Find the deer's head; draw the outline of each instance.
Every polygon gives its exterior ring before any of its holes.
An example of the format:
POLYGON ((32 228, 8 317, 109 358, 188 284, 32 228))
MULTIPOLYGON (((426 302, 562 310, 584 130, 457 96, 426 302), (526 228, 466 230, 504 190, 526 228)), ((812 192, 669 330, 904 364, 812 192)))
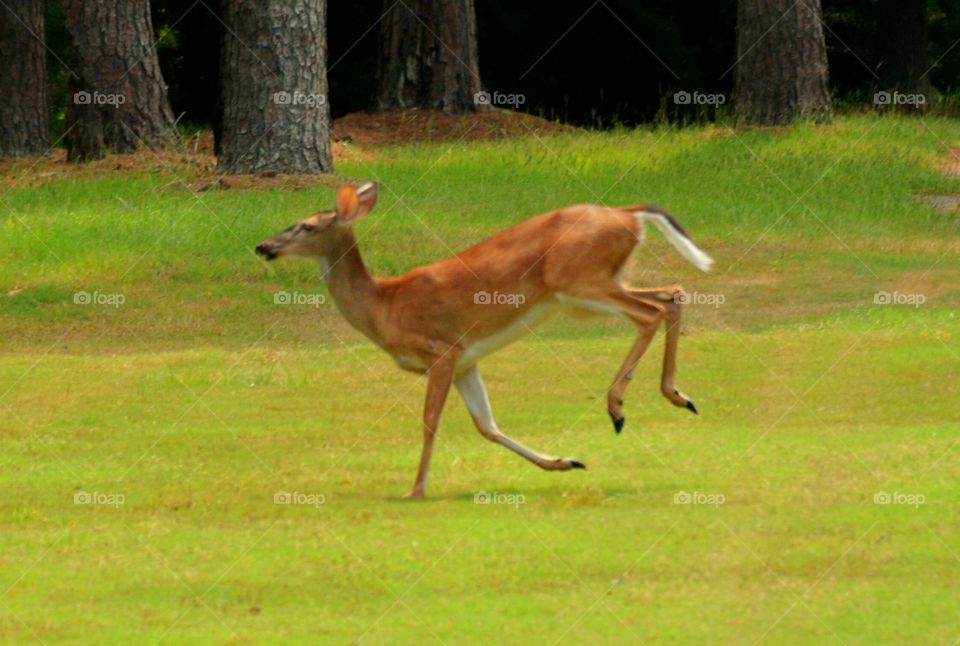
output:
POLYGON ((353 223, 371 211, 377 199, 378 191, 376 183, 368 182, 358 187, 346 186, 339 189, 333 210, 316 213, 273 236, 257 245, 255 250, 269 261, 284 255, 318 258, 329 258, 331 254, 335 253, 344 235, 348 233, 353 223))

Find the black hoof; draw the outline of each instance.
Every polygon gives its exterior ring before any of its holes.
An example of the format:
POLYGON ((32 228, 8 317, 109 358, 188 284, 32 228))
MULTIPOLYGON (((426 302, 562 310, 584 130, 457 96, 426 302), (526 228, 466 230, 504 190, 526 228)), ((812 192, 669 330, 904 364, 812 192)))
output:
POLYGON ((695 414, 699 414, 697 409, 692 401, 688 400, 686 403, 685 407, 689 410, 695 414))
POLYGON ((575 460, 569 460, 570 467, 576 469, 586 469, 586 468, 585 464, 579 461, 575 460))
POLYGON ((608 409, 608 413, 613 423, 616 432, 618 435, 621 431, 625 423, 625 417, 616 415, 608 409))

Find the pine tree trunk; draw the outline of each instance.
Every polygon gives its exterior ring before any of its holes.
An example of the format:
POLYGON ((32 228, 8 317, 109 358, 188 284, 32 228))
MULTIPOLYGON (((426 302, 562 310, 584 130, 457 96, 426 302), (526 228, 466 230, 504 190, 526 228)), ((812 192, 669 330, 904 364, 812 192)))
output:
POLYGON ((878 0, 878 32, 880 85, 883 90, 908 94, 922 94, 926 99, 930 93, 928 39, 927 0, 878 0))
POLYGON ((174 121, 157 57, 148 0, 126 0, 119 2, 104 0, 62 0, 65 23, 72 42, 72 72, 67 110, 67 136, 68 158, 75 161, 100 158, 108 150, 132 152, 142 145, 152 146, 166 144, 174 134, 174 121))
POLYGON ((378 110, 417 107, 439 109, 449 113, 475 109, 474 96, 480 89, 476 33, 476 18, 473 0, 407 0, 400 2, 385 0, 385 15, 381 22, 375 104, 378 110))
POLYGON ((275 172, 305 174, 333 171, 330 144, 330 119, 326 70, 326 0, 225 0, 223 20, 227 26, 221 53, 221 96, 216 131, 216 151, 219 159, 218 172, 252 173, 275 172))
POLYGON ((828 83, 828 68, 820 0, 738 0, 737 25, 737 53, 738 59, 735 88, 736 118, 739 123, 767 125, 787 124, 797 118, 812 118, 818 121, 829 120, 831 113, 828 83))
POLYGON ((44 32, 44 0, 20 0, 0 8, 0 59, 3 63, 0 69, 0 99, 4 105, 0 113, 0 157, 13 157, 39 155, 44 153, 49 147, 47 100, 46 52, 43 44, 44 32))

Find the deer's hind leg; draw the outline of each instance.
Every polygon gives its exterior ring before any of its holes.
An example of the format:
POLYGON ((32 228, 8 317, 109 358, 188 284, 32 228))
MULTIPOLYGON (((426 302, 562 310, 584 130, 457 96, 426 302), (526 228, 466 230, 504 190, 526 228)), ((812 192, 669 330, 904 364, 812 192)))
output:
POLYGON ((612 381, 607 394, 608 411, 616 432, 620 432, 624 426, 623 397, 636 365, 647 349, 661 321, 666 321, 667 334, 661 385, 661 391, 673 404, 697 411, 688 398, 673 387, 679 331, 681 286, 669 286, 646 289, 638 289, 615 284, 603 293, 585 290, 566 296, 598 305, 594 309, 599 309, 600 304, 611 307, 634 323, 638 328, 638 336, 612 381))
POLYGON ((628 293, 649 297, 651 291, 655 293, 655 298, 665 306, 665 315, 664 319, 666 335, 661 377, 661 393, 672 403, 676 406, 685 408, 696 414, 698 412, 692 401, 675 387, 674 382, 676 367, 676 358, 681 328, 681 321, 683 289, 679 285, 651 290, 642 290, 627 288, 628 293), (668 294, 670 299, 664 300, 668 294))
POLYGON ((625 423, 625 415, 623 411, 623 397, 629 382, 632 378, 635 367, 649 346, 661 321, 665 318, 665 306, 654 300, 632 295, 624 289, 611 296, 612 304, 638 326, 637 337, 610 385, 607 395, 608 412, 617 434, 621 431, 625 423))

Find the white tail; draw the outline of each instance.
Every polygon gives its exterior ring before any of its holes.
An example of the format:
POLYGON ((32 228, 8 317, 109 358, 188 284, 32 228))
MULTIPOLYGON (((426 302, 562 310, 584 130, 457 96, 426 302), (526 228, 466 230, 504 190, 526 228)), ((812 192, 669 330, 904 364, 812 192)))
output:
POLYGON ((696 246, 689 238, 673 217, 665 211, 658 212, 650 211, 639 211, 634 214, 642 226, 648 221, 652 222, 664 235, 667 239, 679 252, 685 258, 703 272, 709 272, 714 262, 712 258, 696 246))

